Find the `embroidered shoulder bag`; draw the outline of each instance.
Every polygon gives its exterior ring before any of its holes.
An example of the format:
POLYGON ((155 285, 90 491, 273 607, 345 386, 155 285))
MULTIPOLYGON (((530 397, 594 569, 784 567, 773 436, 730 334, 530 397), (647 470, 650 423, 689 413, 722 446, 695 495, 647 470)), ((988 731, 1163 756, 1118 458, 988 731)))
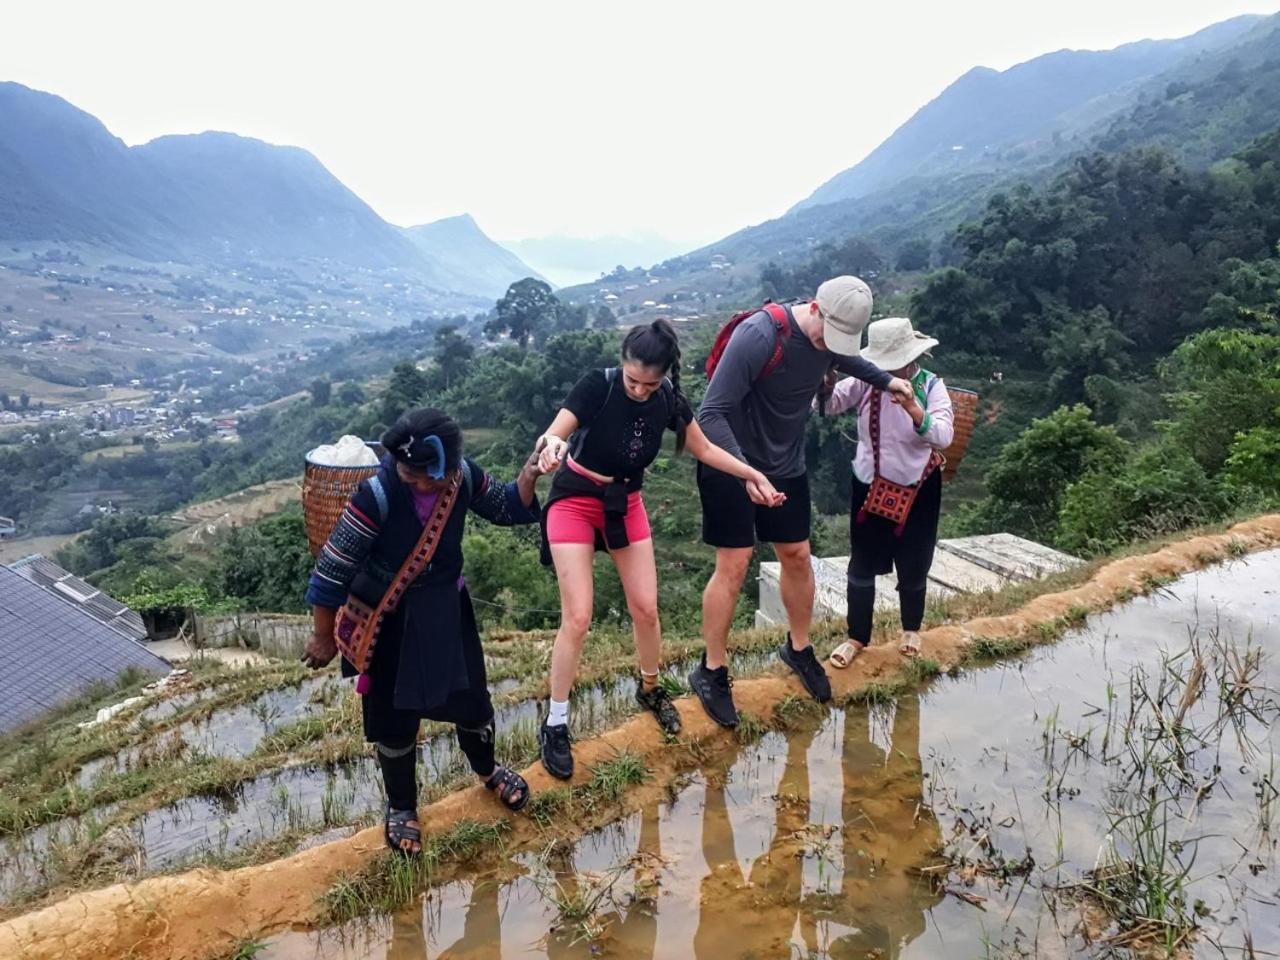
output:
POLYGON ((869 428, 874 460, 874 477, 863 505, 856 516, 857 523, 864 523, 870 515, 880 516, 895 524, 894 536, 901 537, 905 530, 905 525, 919 490, 934 470, 942 464, 942 457, 933 450, 918 482, 910 486, 896 483, 883 477, 880 470, 880 440, 881 390, 871 389, 870 394, 870 407, 869 428))
POLYGON ((382 621, 395 610, 406 589, 430 563, 454 506, 461 483, 461 472, 455 473, 449 484, 441 493, 415 547, 403 564, 377 606, 373 607, 351 594, 335 619, 335 639, 338 650, 358 671, 357 692, 367 694, 371 682, 367 674, 382 621))

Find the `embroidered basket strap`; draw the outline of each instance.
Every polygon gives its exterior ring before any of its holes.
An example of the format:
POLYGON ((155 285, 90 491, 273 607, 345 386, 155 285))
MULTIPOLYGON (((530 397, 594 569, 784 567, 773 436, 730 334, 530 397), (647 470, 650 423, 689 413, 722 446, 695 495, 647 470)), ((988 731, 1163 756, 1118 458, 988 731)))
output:
MULTIPOLYGON (((874 460, 874 474, 877 478, 881 476, 880 465, 880 414, 881 392, 873 388, 870 392, 871 396, 870 402, 871 406, 869 428, 874 460)), ((927 461, 917 485, 918 486, 928 479, 932 472, 945 462, 937 452, 933 451, 927 461)))
POLYGON ((406 589, 429 564, 439 544, 441 534, 452 512, 460 485, 460 473, 455 472, 448 487, 441 493, 416 545, 404 562, 378 605, 373 619, 376 624, 381 618, 395 610, 406 589))
POLYGON ((870 406, 869 429, 874 461, 874 476, 878 478, 881 474, 880 466, 881 390, 870 388, 870 406))

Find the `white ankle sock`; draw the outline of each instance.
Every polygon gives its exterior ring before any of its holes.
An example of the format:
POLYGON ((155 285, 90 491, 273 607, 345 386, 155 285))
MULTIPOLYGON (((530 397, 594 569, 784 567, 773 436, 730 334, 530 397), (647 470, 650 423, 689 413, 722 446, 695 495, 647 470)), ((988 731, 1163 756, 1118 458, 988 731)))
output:
POLYGON ((558 725, 567 725, 569 718, 569 701, 557 701, 552 698, 549 702, 549 712, 547 724, 551 726, 558 725))

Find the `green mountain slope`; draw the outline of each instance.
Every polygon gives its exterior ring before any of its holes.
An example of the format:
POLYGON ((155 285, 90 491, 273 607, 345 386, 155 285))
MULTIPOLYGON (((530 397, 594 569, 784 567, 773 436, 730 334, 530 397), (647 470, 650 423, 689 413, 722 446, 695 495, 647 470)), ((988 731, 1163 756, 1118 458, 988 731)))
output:
POLYGON ((1123 105, 1134 85, 1165 72, 1182 61, 1235 43, 1262 19, 1246 16, 1216 24, 1189 37, 1163 41, 1146 40, 1103 51, 1058 50, 1000 72, 976 66, 914 115, 861 162, 830 180, 797 205, 797 209, 862 197, 911 177, 960 175, 983 171, 1002 170, 1043 157, 1059 156, 1086 123, 1123 105))
MULTIPOLYGON (((839 242, 853 234, 869 235, 891 254, 905 241, 920 237, 938 240, 963 220, 980 214, 993 191, 1017 181, 1043 182, 1083 153, 1149 146, 1163 148, 1193 168, 1206 166, 1238 151, 1259 134, 1280 126, 1280 15, 1264 18, 1237 18, 1165 47, 1138 44, 1122 49, 1122 67, 1110 66, 1111 75, 1132 78, 1119 89, 1100 94, 1090 85, 1087 98, 1044 94, 1047 76, 1063 83, 1079 81, 1082 66, 1108 63, 1091 53, 1053 53, 1005 73, 1030 78, 1054 110, 1051 123, 1004 124, 974 91, 995 81, 973 71, 921 111, 863 163, 841 175, 783 217, 744 229, 706 247, 664 263, 654 271, 690 287, 723 284, 723 261, 736 265, 739 295, 755 294, 755 268, 767 261, 794 262, 806 259, 820 242, 839 242), (987 151, 943 151, 943 146, 969 127, 1004 132, 1003 146, 987 151), (891 173, 883 167, 884 157, 898 157, 911 145, 933 160, 914 165, 904 160, 891 173), (1166 63, 1174 52, 1172 66, 1143 78, 1134 63, 1166 63), (837 190, 864 194, 834 202, 813 203, 814 198, 831 195, 837 190), (927 141, 922 124, 937 114, 949 114, 932 127, 935 139, 927 141), (946 152, 968 157, 938 160, 946 152)), ((1004 91, 1006 101, 1022 103, 1021 94, 1004 91)), ((573 293, 583 300, 590 296, 589 287, 573 293)))

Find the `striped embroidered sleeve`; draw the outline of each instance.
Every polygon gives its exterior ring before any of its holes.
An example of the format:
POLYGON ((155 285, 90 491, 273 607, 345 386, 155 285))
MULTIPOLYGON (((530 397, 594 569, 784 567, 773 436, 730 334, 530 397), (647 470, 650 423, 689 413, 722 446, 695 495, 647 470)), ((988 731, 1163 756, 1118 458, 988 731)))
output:
POLYGON ((509 526, 539 522, 540 510, 536 497, 529 507, 522 502, 515 480, 504 484, 494 478, 472 461, 468 461, 471 471, 473 487, 469 508, 483 518, 497 525, 509 526))
POLYGON ((362 483, 348 503, 318 558, 309 579, 305 600, 310 605, 331 608, 341 607, 346 601, 349 586, 361 568, 380 532, 378 504, 367 482, 362 483))

